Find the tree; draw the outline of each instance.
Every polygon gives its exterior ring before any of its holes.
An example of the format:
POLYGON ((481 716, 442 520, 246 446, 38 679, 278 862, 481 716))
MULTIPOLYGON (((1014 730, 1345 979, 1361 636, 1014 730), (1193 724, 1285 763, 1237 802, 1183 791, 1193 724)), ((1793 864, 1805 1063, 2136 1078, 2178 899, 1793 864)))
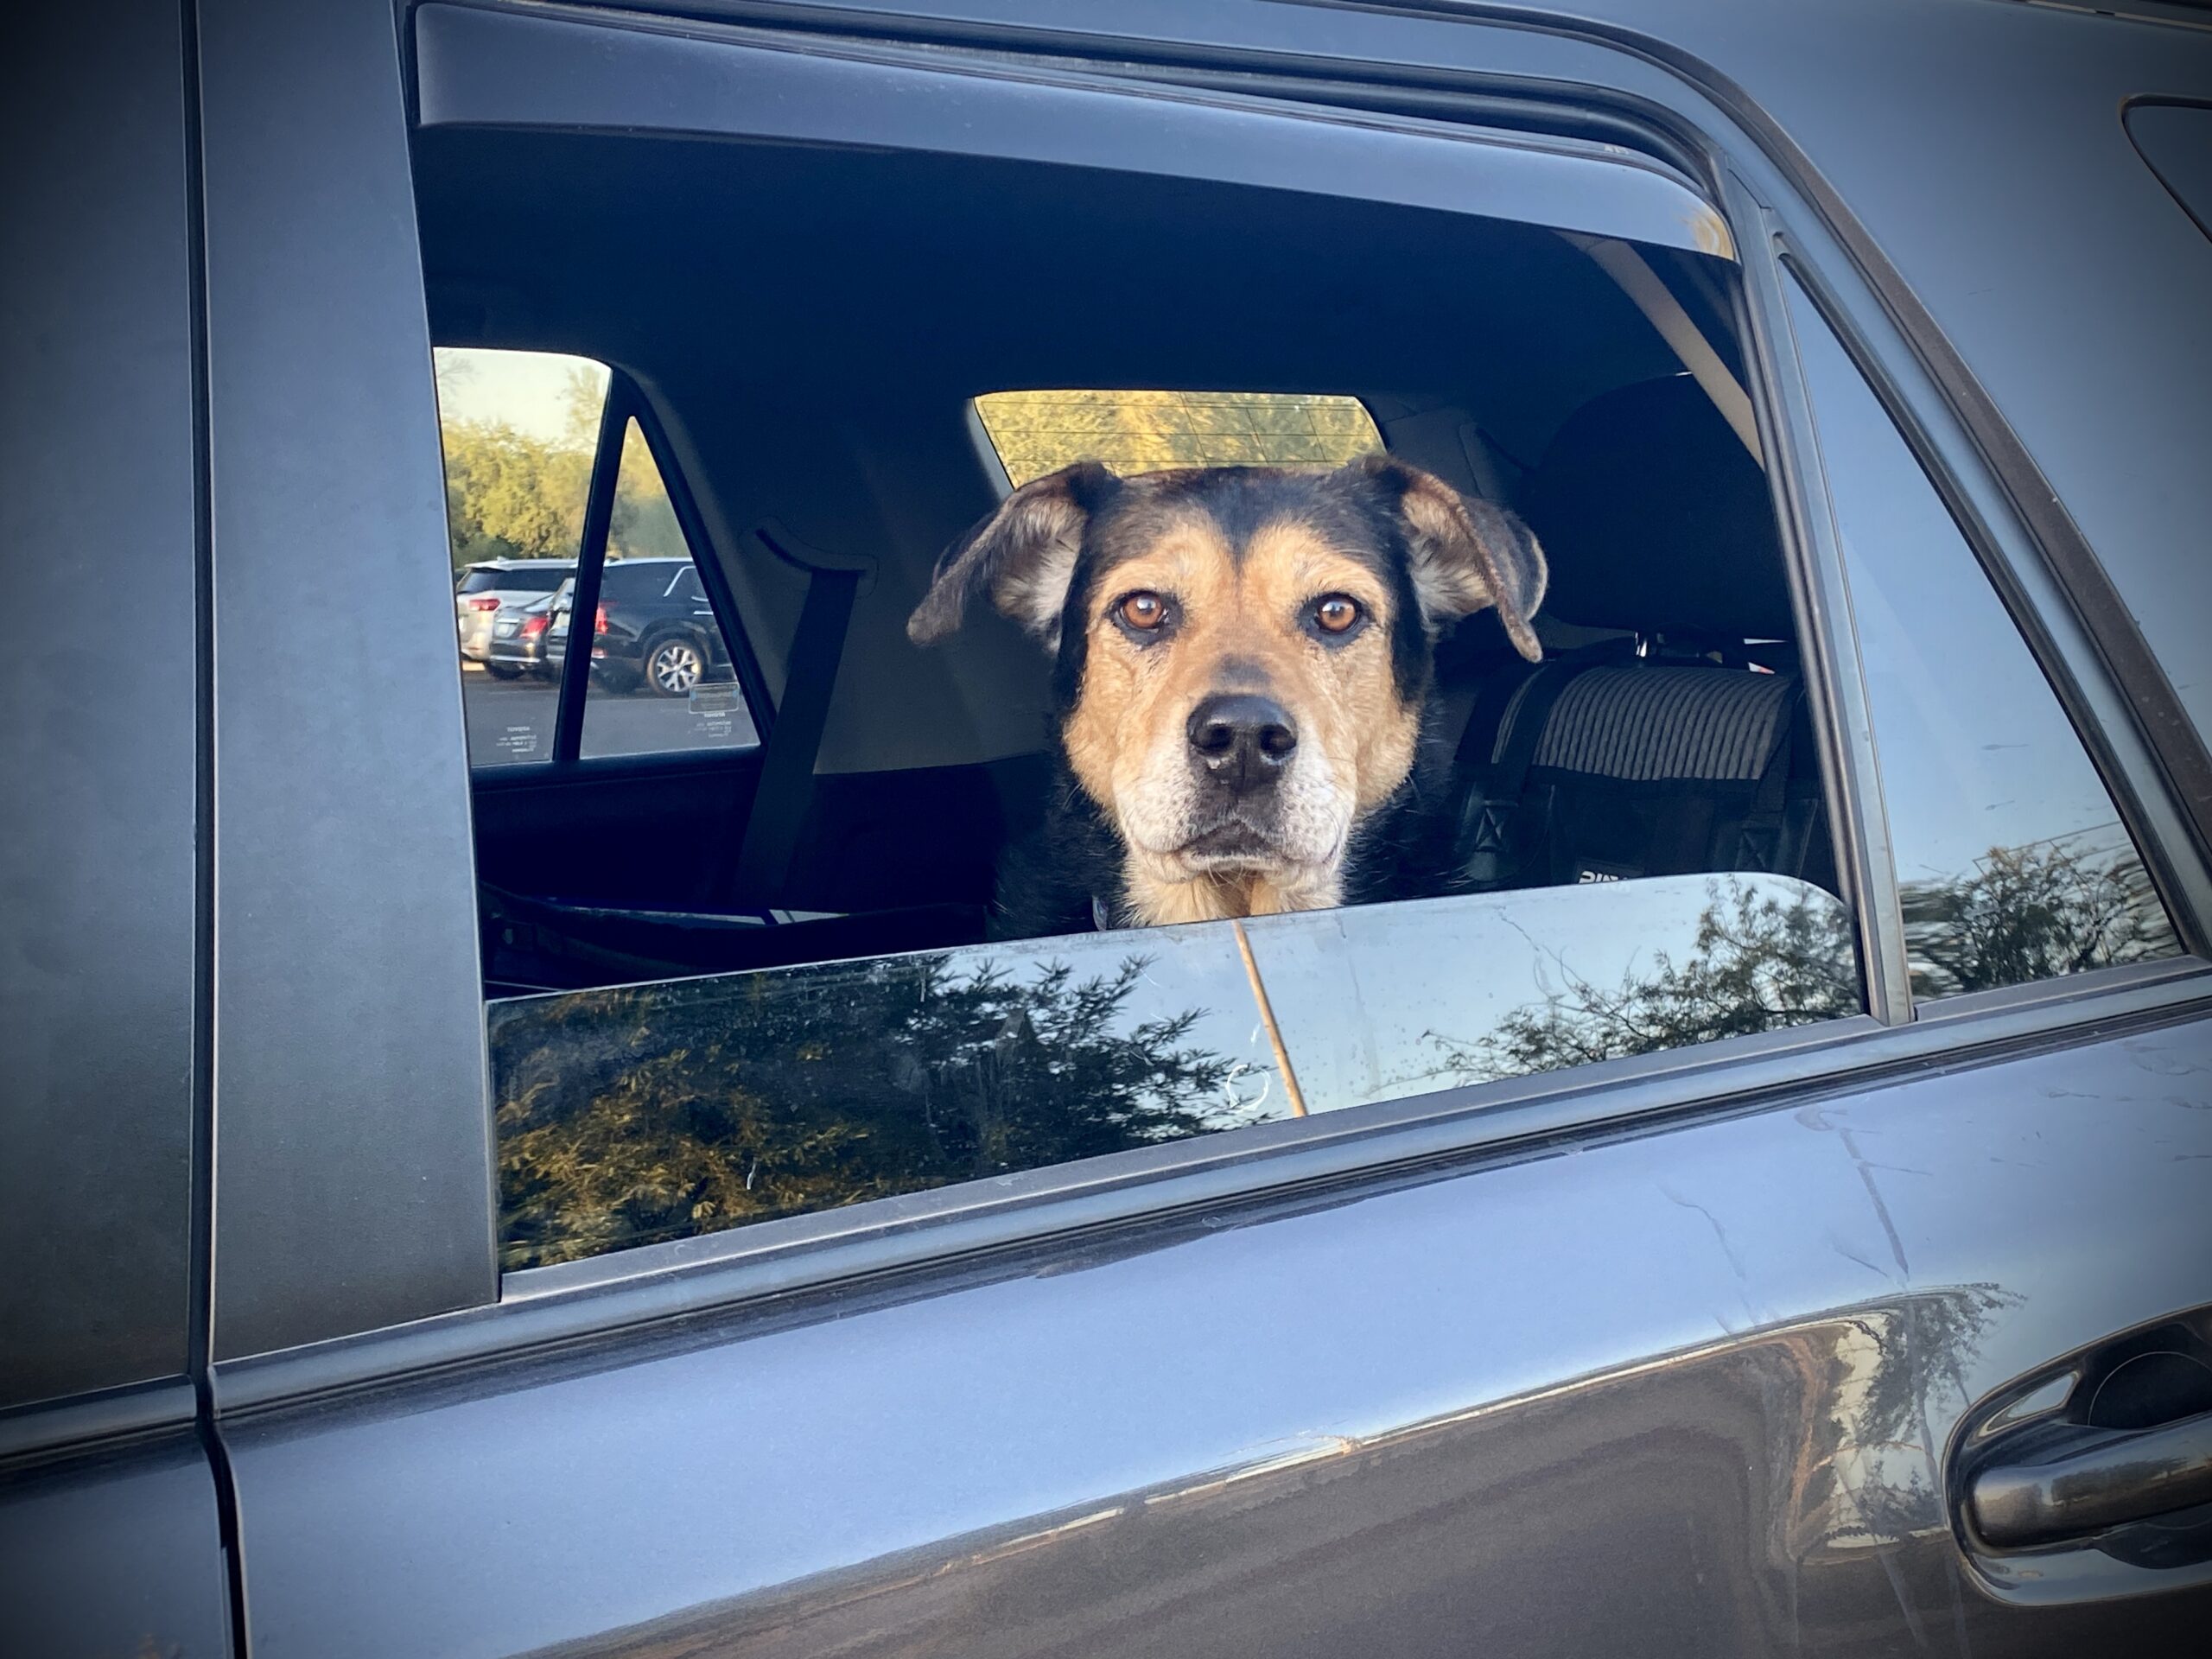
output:
MULTIPOLYGON (((580 365, 570 372, 563 393, 561 438, 534 437, 505 423, 450 420, 442 428, 451 562, 455 569, 491 558, 573 559, 578 556, 606 385, 605 372, 580 365)), ((610 557, 685 556, 690 553, 651 450, 635 421, 626 425, 608 537, 610 557)))
POLYGON ((1187 1041, 1204 1010, 1132 1020, 1127 1006, 1150 959, 1131 955, 1112 973, 1081 978, 1066 964, 1047 964, 1025 983, 1001 969, 928 955, 528 999, 492 1010, 505 1266, 516 1268, 573 1259, 606 1249, 1114 1152, 1248 1121, 1232 1062, 1187 1041))
MULTIPOLYGON (((1615 985, 1600 985, 1557 963, 1562 984, 1539 1004, 1511 1011, 1491 1031, 1469 1039, 1429 1033, 1446 1066, 1464 1083, 1508 1077, 1841 1017, 1863 1007, 1850 912, 1836 899, 1807 887, 1787 902, 1769 886, 1733 877, 1711 881, 1691 957, 1680 963, 1659 952, 1648 970, 1630 970, 1615 985)), ((1915 994, 1926 997, 2018 984, 2172 952, 2177 941, 2141 862, 2125 842, 2069 846, 2057 842, 1993 850, 1963 877, 1905 886, 1900 895, 1915 994)))
POLYGON ((1904 885, 1900 893, 1916 995, 1932 996, 2021 984, 2174 951, 2177 942, 2142 863, 2124 843, 2117 849, 2053 841, 2022 847, 1993 849, 1963 878, 1904 885))
POLYGON ((1464 1083, 1491 1080, 1777 1029, 1849 1014, 1862 1006, 1850 912, 1834 899, 1807 887, 1786 899, 1770 885, 1722 877, 1710 882, 1690 957, 1678 964, 1668 952, 1656 952, 1649 970, 1625 974, 1616 986, 1601 986, 1554 959, 1562 983, 1540 1004, 1512 1010, 1491 1031, 1468 1041, 1429 1033, 1449 1069, 1464 1083))

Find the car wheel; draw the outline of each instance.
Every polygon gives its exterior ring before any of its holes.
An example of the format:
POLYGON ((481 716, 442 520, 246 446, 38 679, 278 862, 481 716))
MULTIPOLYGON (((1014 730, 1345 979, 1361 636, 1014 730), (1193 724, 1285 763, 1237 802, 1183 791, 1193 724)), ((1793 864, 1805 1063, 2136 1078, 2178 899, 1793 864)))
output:
POLYGON ((665 696, 687 696, 703 677, 706 666, 704 656, 696 643, 687 636, 675 634, 657 643, 646 652, 644 682, 655 694, 665 696))
POLYGON ((490 675, 502 680, 512 680, 518 677, 524 671, 520 665, 487 661, 484 665, 490 675))

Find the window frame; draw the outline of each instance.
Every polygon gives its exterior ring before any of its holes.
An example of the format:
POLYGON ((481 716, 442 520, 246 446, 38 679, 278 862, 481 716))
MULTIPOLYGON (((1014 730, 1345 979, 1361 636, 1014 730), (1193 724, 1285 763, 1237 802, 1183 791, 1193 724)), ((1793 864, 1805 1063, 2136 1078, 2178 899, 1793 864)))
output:
MULTIPOLYGON (((1931 1064, 1993 1060, 2068 1040, 2075 1027, 2159 1023, 2212 1009, 2212 963, 2187 956, 1990 993, 1927 1022, 1862 1015, 1789 1031, 1412 1098, 686 1240, 508 1275, 472 1302, 429 1303, 385 1332, 391 1296, 334 1295, 317 1333, 344 1339, 225 1360, 217 1375, 225 1410, 506 1354, 865 1274, 942 1268, 1052 1235, 1160 1221, 1332 1188, 1417 1179, 1590 1131, 1612 1135, 1705 1115, 1766 1109, 1807 1090, 1870 1086, 1931 1064)), ((1535 91, 1536 123, 1573 111, 1650 134, 1649 149, 1697 161, 1699 194, 1738 242, 1753 403, 1777 457, 1782 528, 1792 556, 1826 582, 1838 570, 1822 531, 1827 503, 1794 360, 1775 352, 1778 258, 1794 256, 1826 277, 1856 328, 1855 355, 1878 388, 1893 376, 1922 429, 1941 431, 1940 455, 1967 480, 1959 497, 2004 526, 1993 540, 2030 572, 1999 595, 2025 594, 2048 625, 2028 638, 2048 676, 2069 682, 2120 770, 2090 751, 2115 799, 2164 786, 2126 695, 2060 581, 2042 569, 2023 512, 1981 457, 2012 442, 1992 409, 1953 402, 1948 383, 1921 367, 1919 336, 1892 321, 1881 296, 1895 279, 1862 243, 1840 240, 1817 181, 1775 161, 1757 112, 1711 102, 1693 79, 1567 31, 1539 34, 1469 23, 1459 36, 1480 51, 1484 67, 1455 72, 1474 118, 1495 121, 1535 91)), ((1815 712, 1827 779, 1852 785, 1832 815, 1858 874, 1847 898, 1869 938, 1868 957, 1903 980, 1893 874, 1871 849, 1882 830, 1868 731, 1848 725, 1858 658, 1827 611, 1805 635, 1832 657, 1821 677, 1846 708, 1839 721, 1815 712)), ((2205 867, 2171 799, 2143 809, 2153 847, 2180 872, 2176 925, 2190 949, 2204 949, 2205 867)), ((357 1178, 334 1135, 308 1131, 251 1151, 315 1192, 357 1178)), ((818 53, 848 62, 899 55, 881 45, 817 35, 774 43, 794 60, 818 53)), ((496 1259, 494 1241, 458 1217, 439 1248, 496 1259)), ((1086 77, 1091 88, 1148 92, 1140 64, 1086 77)), ((380 1119, 374 1132, 395 1139, 448 1096, 380 1119)), ((678 28, 613 17, 592 29, 651 34, 678 28)), ((1041 71, 995 60, 990 73, 1018 85, 1041 71)), ((931 48, 930 68, 957 65, 959 40, 931 48)), ((1396 118, 1370 115, 1346 127, 1345 143, 1396 118)), ((233 1119, 218 1119, 223 1150, 247 1135, 233 1119)), ((419 263, 410 253, 413 307, 420 335, 419 263)), ((382 1090, 359 1079, 355 1098, 381 1105, 382 1090)), ((1127 55, 1103 36, 1090 43, 1102 59, 1127 55)), ((264 212, 273 216, 291 204, 273 190, 264 212)), ((421 433, 435 434, 425 394, 421 433)))
POLYGON ((681 771, 757 758, 773 727, 774 709, 717 550, 681 467, 670 450, 664 425, 638 382, 620 366, 595 359, 610 376, 597 427, 572 588, 570 639, 575 639, 575 618, 597 605, 627 427, 632 420, 658 474, 708 605, 712 611, 756 734, 755 743, 744 747, 677 749, 642 754, 586 756, 581 753, 585 709, 590 692, 588 652, 567 652, 556 689, 554 740, 550 754, 516 763, 468 763, 472 790, 538 786, 552 782, 639 771, 681 771), (590 607, 585 603, 588 568, 590 607))
MULTIPOLYGON (((1776 226, 1771 229, 1765 321, 1802 385, 1783 283, 1795 279, 1812 308, 1829 328, 1929 480, 2053 694, 2142 861, 2185 955, 2212 959, 2212 874, 2194 854, 2192 828, 2136 717, 2133 700, 2089 632, 2047 550, 2032 537, 1986 457, 1986 448, 1943 397, 1885 313, 1851 305, 1837 261, 1819 259, 1810 236, 1776 226)), ((1835 537, 1822 486, 1822 514, 1814 533, 1835 537)), ((1839 546, 1830 550, 1834 569, 1843 569, 1839 546)), ((1849 618, 1847 587, 1840 616, 1849 618)))

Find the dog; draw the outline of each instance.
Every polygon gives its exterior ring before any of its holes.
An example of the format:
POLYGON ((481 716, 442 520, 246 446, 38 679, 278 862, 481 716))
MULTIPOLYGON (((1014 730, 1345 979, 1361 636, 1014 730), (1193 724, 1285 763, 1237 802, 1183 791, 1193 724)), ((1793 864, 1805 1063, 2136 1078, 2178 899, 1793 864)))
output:
POLYGON ((1400 461, 1376 454, 1327 473, 1255 467, 1194 467, 1122 476, 1090 460, 1026 483, 947 550, 907 627, 917 645, 944 639, 983 597, 1052 651, 1057 778, 1041 832, 1001 864, 997 935, 1015 938, 1309 910, 1441 891, 1433 789, 1420 788, 1416 764, 1433 715, 1433 652, 1440 631, 1476 611, 1494 609, 1515 649, 1532 662, 1542 655, 1531 626, 1548 578, 1538 542, 1514 515, 1400 461))

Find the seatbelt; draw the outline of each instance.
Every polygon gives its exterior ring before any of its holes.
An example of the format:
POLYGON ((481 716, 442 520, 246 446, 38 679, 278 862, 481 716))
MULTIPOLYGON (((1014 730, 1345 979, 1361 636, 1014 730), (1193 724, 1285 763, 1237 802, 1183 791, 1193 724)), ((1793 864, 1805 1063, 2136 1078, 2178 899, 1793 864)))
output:
POLYGON ((1455 850, 1459 870, 1465 879, 1485 886, 1515 881, 1519 874, 1517 861, 1524 849, 1516 833, 1529 773, 1536 748, 1559 697, 1573 679, 1592 664, 1571 658, 1547 662, 1520 677, 1511 690, 1496 698, 1491 712, 1478 711, 1462 737, 1454 771, 1467 778, 1455 850))
POLYGON ((769 908, 779 899, 812 797, 816 762, 826 723, 853 607, 863 576, 873 570, 872 562, 849 559, 810 549, 773 523, 756 528, 753 534, 775 557, 809 574, 809 582, 787 659, 784 689, 766 745, 745 830, 726 876, 718 871, 715 887, 734 908, 769 908))

